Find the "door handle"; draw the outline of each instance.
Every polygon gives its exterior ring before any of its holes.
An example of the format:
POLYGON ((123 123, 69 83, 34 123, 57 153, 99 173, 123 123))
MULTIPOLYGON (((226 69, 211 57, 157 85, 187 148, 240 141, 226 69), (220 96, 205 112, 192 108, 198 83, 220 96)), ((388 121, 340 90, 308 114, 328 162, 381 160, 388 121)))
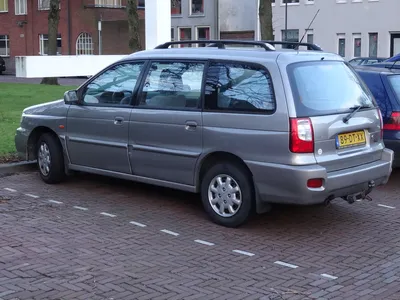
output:
POLYGON ((122 124, 124 120, 124 118, 122 117, 115 117, 114 122, 115 125, 122 125, 122 124))
POLYGON ((185 127, 186 130, 195 130, 197 127, 197 122, 193 121, 187 121, 185 127))

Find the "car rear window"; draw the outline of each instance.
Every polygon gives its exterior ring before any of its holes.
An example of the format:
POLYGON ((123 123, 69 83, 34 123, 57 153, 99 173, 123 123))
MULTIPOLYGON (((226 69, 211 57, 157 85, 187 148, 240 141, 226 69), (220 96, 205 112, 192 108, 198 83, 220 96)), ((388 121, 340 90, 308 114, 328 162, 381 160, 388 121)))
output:
POLYGON ((398 75, 394 75, 388 76, 390 83, 399 101, 400 99, 400 74, 398 75))
POLYGON ((295 103, 296 111, 298 117, 303 117, 345 113, 351 111, 351 108, 360 105, 372 108, 376 106, 374 102, 373 97, 368 89, 358 75, 344 61, 322 61, 296 63, 289 65, 287 69, 295 103))

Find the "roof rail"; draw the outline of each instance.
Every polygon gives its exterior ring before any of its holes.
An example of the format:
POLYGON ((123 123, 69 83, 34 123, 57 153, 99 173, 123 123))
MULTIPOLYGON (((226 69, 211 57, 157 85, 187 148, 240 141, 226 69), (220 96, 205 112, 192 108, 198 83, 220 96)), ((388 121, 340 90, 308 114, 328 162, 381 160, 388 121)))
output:
POLYGON ((282 45, 291 46, 292 48, 297 50, 299 47, 300 46, 307 46, 307 49, 313 51, 323 51, 323 49, 317 45, 315 44, 303 42, 296 42, 282 41, 278 41, 264 40, 261 42, 267 43, 273 45, 282 45))
POLYGON ((186 41, 175 41, 167 42, 156 47, 154 48, 157 49, 167 49, 171 46, 173 45, 194 44, 209 44, 208 47, 217 47, 220 49, 225 49, 227 44, 228 45, 249 45, 258 46, 266 50, 267 51, 272 51, 276 50, 272 46, 265 43, 266 42, 258 41, 251 41, 231 40, 190 40, 186 41))

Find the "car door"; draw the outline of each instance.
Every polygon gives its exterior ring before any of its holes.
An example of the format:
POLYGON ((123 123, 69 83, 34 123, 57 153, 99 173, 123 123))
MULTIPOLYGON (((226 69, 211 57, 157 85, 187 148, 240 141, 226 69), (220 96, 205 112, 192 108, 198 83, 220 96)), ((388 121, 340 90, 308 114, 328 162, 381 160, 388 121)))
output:
POLYGON ((129 142, 132 171, 134 175, 186 185, 194 185, 194 175, 196 163, 202 151, 202 117, 200 104, 202 96, 203 77, 205 62, 199 61, 178 60, 172 61, 158 60, 150 62, 137 102, 136 106, 132 111, 130 122, 129 142))
POLYGON ((70 106, 67 117, 67 144, 68 154, 71 164, 84 167, 124 173, 131 173, 128 151, 129 120, 132 108, 132 100, 135 96, 137 83, 145 62, 139 62, 123 62, 112 66, 96 76, 78 92, 80 100, 79 104, 70 106))

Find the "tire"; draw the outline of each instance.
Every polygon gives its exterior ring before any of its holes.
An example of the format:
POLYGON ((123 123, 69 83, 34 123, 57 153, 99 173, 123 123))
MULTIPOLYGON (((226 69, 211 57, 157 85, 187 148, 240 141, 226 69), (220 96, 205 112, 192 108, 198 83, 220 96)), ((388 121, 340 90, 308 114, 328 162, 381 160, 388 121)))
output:
POLYGON ((37 145, 37 162, 39 173, 43 181, 49 184, 54 184, 62 182, 66 176, 65 171, 63 151, 62 147, 59 142, 57 138, 53 135, 48 133, 44 133, 39 139, 37 145))
POLYGON ((202 179, 201 188, 201 197, 204 208, 213 222, 222 226, 234 228, 246 223, 254 212, 255 195, 252 178, 248 171, 240 165, 228 162, 215 164, 207 171, 202 179), (228 209, 229 204, 235 212, 233 215, 228 209), (231 179, 231 185, 226 185, 229 176, 231 179), (223 185, 218 184, 218 177, 220 177, 223 185), (238 204, 234 199, 240 199, 242 203, 238 204), (214 206, 208 196, 214 199, 214 206), (220 203, 223 203, 222 212, 220 203), (214 186, 214 191, 210 188, 214 186), (235 187, 238 187, 238 191, 236 191, 235 187))

